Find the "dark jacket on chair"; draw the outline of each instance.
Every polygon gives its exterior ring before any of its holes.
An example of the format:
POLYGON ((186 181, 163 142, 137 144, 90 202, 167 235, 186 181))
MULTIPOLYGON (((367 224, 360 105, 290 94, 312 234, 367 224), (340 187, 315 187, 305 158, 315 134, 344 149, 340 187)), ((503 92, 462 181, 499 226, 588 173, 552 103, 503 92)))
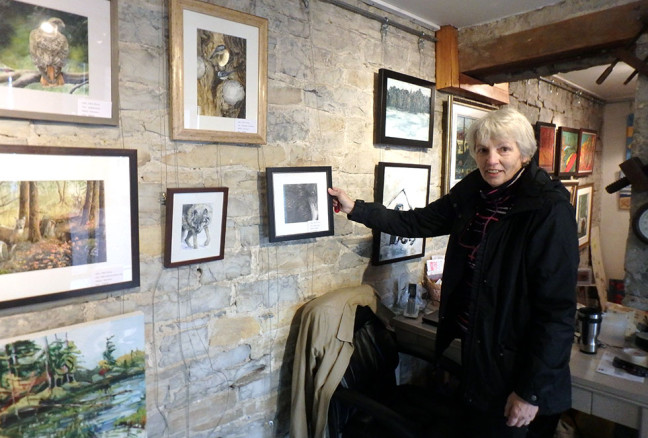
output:
MULTIPOLYGON (((470 295, 469 328, 462 343, 463 353, 463 393, 465 402, 481 410, 502 414, 508 395, 513 391, 530 403, 537 405, 542 415, 562 412, 571 406, 571 386, 569 364, 574 327, 576 277, 579 257, 575 215, 566 190, 560 182, 551 180, 545 171, 532 162, 527 167, 516 184, 515 202, 511 210, 490 228, 479 246, 470 295)), ((425 207, 403 212, 386 209, 382 204, 357 201, 349 218, 386 233, 407 237, 431 237, 449 234, 443 277, 440 318, 436 353, 440 356, 456 335, 455 322, 457 288, 462 284, 467 250, 459 244, 458 238, 475 214, 480 198, 480 190, 488 187, 477 169, 453 187, 450 193, 425 207)))

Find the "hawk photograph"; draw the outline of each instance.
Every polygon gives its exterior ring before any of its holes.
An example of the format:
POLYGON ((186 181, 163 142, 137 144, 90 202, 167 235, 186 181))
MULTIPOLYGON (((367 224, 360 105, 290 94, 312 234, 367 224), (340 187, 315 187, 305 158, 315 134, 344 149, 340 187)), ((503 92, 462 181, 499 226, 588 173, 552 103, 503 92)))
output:
POLYGON ((7 86, 52 92, 85 95, 89 94, 88 17, 61 10, 52 9, 19 1, 12 1, 9 8, 0 1, 0 37, 0 86, 7 86))

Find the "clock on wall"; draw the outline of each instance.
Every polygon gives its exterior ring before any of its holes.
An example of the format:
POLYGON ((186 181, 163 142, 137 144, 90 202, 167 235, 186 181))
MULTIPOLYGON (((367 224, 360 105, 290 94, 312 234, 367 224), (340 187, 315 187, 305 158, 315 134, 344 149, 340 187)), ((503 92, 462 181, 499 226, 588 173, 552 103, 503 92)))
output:
POLYGON ((648 202, 639 208, 634 215, 632 221, 632 227, 634 232, 640 240, 641 240, 648 245, 648 202))

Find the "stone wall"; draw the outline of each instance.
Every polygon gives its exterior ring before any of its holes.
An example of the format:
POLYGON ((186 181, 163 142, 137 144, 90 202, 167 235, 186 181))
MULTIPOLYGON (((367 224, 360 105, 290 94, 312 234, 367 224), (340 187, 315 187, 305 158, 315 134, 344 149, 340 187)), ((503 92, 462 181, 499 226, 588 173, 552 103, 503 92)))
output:
MULTIPOLYGON (((334 183, 358 198, 373 199, 375 165, 380 161, 431 164, 430 199, 440 196, 445 93, 437 93, 433 148, 378 147, 373 144, 374 88, 379 67, 434 81, 434 45, 391 27, 383 36, 379 23, 325 3, 276 0, 218 1, 214 3, 269 19, 268 76, 268 144, 259 146, 173 141, 169 139, 167 2, 162 0, 121 0, 119 13, 120 87, 120 126, 112 127, 0 119, 0 143, 7 144, 129 148, 138 150, 139 209, 141 282, 140 288, 3 310, 0 314, 0 338, 9 337, 141 310, 146 322, 148 437, 264 437, 287 436, 292 353, 296 334, 295 315, 306 301, 336 287, 368 283, 376 286, 386 303, 393 299, 399 276, 417 282, 423 271, 422 259, 375 267, 370 264, 371 232, 339 215, 335 218, 335 236, 273 244, 268 242, 264 169, 269 166, 331 165, 334 183), (165 207, 159 201, 166 188, 225 186, 230 187, 225 260, 170 269, 162 268, 165 207)), ((602 113, 585 102, 577 106, 573 94, 557 88, 547 97, 544 83, 535 80, 512 85, 513 104, 535 120, 599 128, 602 113)), ((427 240, 426 255, 443 253, 446 240, 442 238, 427 240)))

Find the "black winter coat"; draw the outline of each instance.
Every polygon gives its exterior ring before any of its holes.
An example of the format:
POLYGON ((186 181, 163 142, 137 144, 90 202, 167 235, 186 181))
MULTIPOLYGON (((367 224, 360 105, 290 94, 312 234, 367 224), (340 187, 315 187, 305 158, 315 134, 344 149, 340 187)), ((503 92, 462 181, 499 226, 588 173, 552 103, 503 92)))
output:
MULTIPOLYGON (((544 415, 562 412, 571 407, 571 386, 569 364, 574 331, 576 299, 576 280, 579 257, 575 215, 566 190, 559 181, 552 181, 546 172, 531 162, 515 185, 515 201, 511 210, 498 222, 490 226, 479 247, 471 293, 469 330, 462 343, 463 394, 466 402, 480 410, 502 414, 507 397, 513 391, 528 402, 539 406, 539 414, 544 415)), ((442 293, 436 351, 440 355, 454 338, 456 289, 461 285, 467 253, 458 243, 458 237, 474 215, 480 199, 479 190, 488 187, 477 169, 453 187, 450 193, 425 207, 407 211, 387 210, 382 204, 357 202, 349 218, 376 230, 405 237, 431 237, 449 234, 443 277, 442 293)))

